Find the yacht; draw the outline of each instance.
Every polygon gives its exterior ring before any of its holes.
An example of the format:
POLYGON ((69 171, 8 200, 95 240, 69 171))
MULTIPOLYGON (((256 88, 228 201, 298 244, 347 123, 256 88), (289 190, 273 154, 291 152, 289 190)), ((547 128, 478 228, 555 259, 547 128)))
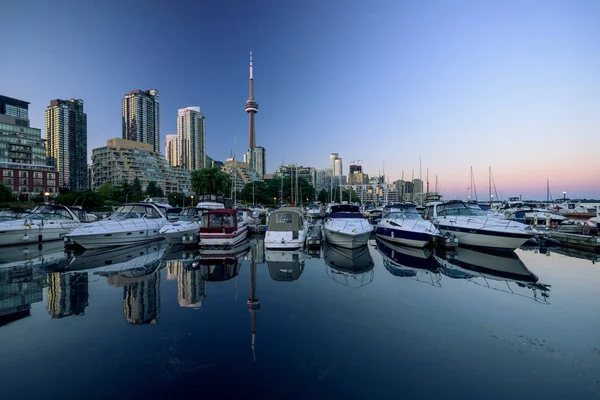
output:
POLYGON ((145 203, 154 204, 158 206, 166 209, 170 209, 173 208, 169 203, 168 198, 164 197, 157 197, 151 198, 153 197, 148 197, 142 201, 145 203))
POLYGON ((307 218, 313 219, 318 219, 323 217, 323 213, 319 204, 312 204, 308 209, 306 212, 307 218))
POLYGON ((415 204, 409 203, 390 205, 386 206, 383 212, 383 217, 376 226, 375 231, 377 237, 386 240, 404 245, 422 248, 428 245, 434 237, 440 236, 439 230, 430 222, 425 220, 419 215, 415 204))
POLYGON ((481 210, 470 207, 464 202, 459 200, 453 200, 446 203, 434 202, 428 203, 424 215, 424 219, 430 219, 443 235, 454 235, 458 240, 459 245, 486 248, 496 250, 512 251, 519 247, 531 238, 537 231, 519 222, 496 218, 485 214, 481 210))
POLYGON ((79 209, 73 209, 69 207, 61 205, 42 205, 35 208, 32 212, 21 215, 15 219, 0 222, 0 245, 11 245, 27 243, 36 243, 57 240, 62 240, 64 235, 71 230, 83 225, 86 220, 86 215, 84 211, 79 209))
POLYGON ((264 241, 265 248, 270 249, 299 249, 304 247, 307 239, 308 231, 308 223, 305 219, 300 209, 291 207, 282 207, 272 212, 269 217, 268 225, 264 241))
POLYGON ((65 243, 70 244, 76 244, 86 249, 92 249, 104 247, 131 245, 143 243, 161 238, 160 229, 169 223, 162 209, 152 203, 130 203, 120 207, 105 220, 95 222, 83 225, 70 231, 65 237, 65 243))
POLYGON ((204 247, 209 246, 234 246, 246 240, 248 232, 248 227, 245 223, 239 224, 236 209, 222 209, 215 209, 203 213, 200 226, 199 233, 200 240, 199 245, 204 247))
POLYGON ((210 194, 205 194, 198 196, 199 201, 195 208, 207 209, 205 210, 221 209, 225 209, 225 200, 222 195, 210 194))
POLYGON ((331 205, 331 211, 325 221, 323 226, 326 240, 330 243, 335 245, 347 248, 358 248, 366 245, 373 230, 372 226, 363 216, 360 212, 359 207, 355 205, 345 204, 340 205, 331 205))
POLYGON ((171 243, 175 244, 179 244, 185 241, 186 243, 190 241, 189 239, 192 238, 199 233, 200 223, 199 221, 203 210, 199 208, 186 208, 178 216, 176 221, 162 227, 159 232, 163 236, 171 243))

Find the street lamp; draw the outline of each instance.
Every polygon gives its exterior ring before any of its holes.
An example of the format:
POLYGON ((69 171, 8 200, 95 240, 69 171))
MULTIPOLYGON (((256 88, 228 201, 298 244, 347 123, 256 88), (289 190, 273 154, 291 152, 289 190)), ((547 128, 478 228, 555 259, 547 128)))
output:
POLYGON ((566 201, 566 191, 563 191, 563 201, 567 202, 566 201))
POLYGON ((45 192, 44 194, 45 198, 45 204, 48 204, 48 198, 50 194, 49 192, 45 192))
POLYGON ((493 203, 493 201, 494 195, 491 195, 491 203, 493 203))
POLYGON ((194 195, 191 195, 191 207, 194 207, 193 201, 194 203, 193 199, 194 201, 194 195))

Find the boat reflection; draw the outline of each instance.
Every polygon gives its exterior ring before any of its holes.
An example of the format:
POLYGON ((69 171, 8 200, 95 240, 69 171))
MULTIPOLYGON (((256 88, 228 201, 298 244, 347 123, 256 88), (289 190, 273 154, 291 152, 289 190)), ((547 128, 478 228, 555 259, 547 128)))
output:
POLYGON ((539 282, 538 277, 529 270, 515 252, 505 253, 487 252, 465 248, 459 248, 456 258, 445 258, 435 255, 435 259, 440 265, 440 272, 447 277, 454 279, 463 279, 475 284, 492 289, 527 297, 542 303, 548 303, 550 286, 539 282))
POLYGON ((367 245, 352 249, 340 247, 329 243, 324 243, 323 248, 323 255, 326 265, 326 272, 329 277, 335 281, 349 287, 358 288, 370 283, 374 277, 374 263, 367 245))
POLYGON ((395 276, 411 278, 417 281, 427 283, 437 287, 441 287, 441 276, 439 272, 440 267, 429 248, 419 248, 403 246, 398 244, 391 243, 378 238, 376 241, 377 249, 380 253, 382 257, 384 266, 388 272, 395 276))
POLYGON ((231 248, 203 248, 198 251, 199 259, 188 266, 195 269, 203 269, 206 281, 224 281, 229 280, 237 276, 244 258, 250 249, 250 244, 247 240, 231 248))
POLYGON ((50 241, 50 242, 16 245, 9 247, 4 247, 0 248, 0 268, 17 267, 23 267, 27 266, 47 270, 52 270, 56 268, 61 268, 69 262, 70 256, 65 251, 63 242, 59 241, 50 241))
POLYGON ((306 254, 303 250, 265 250, 265 259, 268 266, 271 279, 275 281, 294 281, 298 279, 304 270, 306 254))

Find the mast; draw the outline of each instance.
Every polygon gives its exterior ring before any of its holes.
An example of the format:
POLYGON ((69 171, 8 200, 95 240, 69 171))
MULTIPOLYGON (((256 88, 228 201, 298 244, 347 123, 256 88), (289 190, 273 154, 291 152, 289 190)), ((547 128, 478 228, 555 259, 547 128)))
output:
POLYGON ((420 189, 420 191, 419 202, 421 206, 423 202, 422 196, 423 190, 422 185, 423 187, 422 174, 422 169, 421 156, 420 154, 419 160, 420 166, 419 171, 420 189))
POLYGON ((428 173, 428 169, 427 167, 426 174, 426 179, 427 183, 426 190, 426 201, 429 196, 429 180, 428 173))
POLYGON ((284 161, 282 158, 282 162, 280 170, 281 172, 281 177, 280 198, 280 206, 282 205, 283 197, 283 169, 284 161))
POLYGON ((234 207, 236 207, 237 199, 237 172, 236 153, 236 136, 234 132, 234 155, 233 159, 234 163, 234 186, 233 190, 234 194, 234 207))
POLYGON ((492 193, 491 176, 491 165, 489 168, 489 196, 490 206, 492 203, 492 193))

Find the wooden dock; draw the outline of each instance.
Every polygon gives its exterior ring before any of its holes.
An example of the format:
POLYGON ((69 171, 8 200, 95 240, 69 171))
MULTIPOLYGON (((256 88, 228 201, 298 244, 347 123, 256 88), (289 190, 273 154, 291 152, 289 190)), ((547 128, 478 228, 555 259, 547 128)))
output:
POLYGON ((322 236, 321 225, 313 225, 309 227, 309 229, 307 237, 307 246, 310 247, 320 247, 322 240, 322 236))
POLYGON ((600 252, 600 237, 596 236, 592 236, 568 233, 558 232, 553 232, 547 234, 548 237, 558 240, 560 242, 561 246, 571 248, 594 252, 600 252))

